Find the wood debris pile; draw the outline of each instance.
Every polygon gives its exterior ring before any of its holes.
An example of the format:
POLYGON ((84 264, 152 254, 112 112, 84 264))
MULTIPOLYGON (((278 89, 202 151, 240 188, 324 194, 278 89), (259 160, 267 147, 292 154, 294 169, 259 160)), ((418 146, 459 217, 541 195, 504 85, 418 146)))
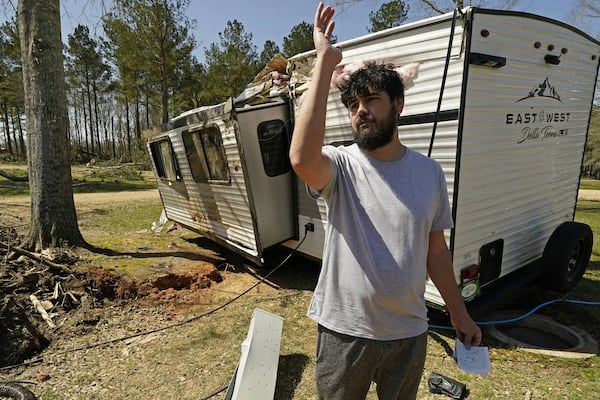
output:
POLYGON ((17 364, 37 354, 50 343, 51 330, 57 326, 57 320, 68 311, 80 305, 82 296, 86 295, 86 290, 81 284, 81 277, 71 271, 68 266, 75 258, 66 251, 59 254, 35 254, 18 248, 22 239, 14 228, 0 225, 0 367, 17 364))
POLYGON ((111 270, 82 268, 81 260, 70 249, 55 249, 51 252, 33 253, 20 248, 22 240, 15 229, 0 222, 0 367, 14 366, 36 356, 61 334, 71 337, 86 331, 93 330, 102 318, 102 309, 109 302, 119 301, 126 302, 144 300, 143 304, 170 305, 198 304, 203 289, 211 286, 212 282, 220 282, 223 278, 212 263, 201 262, 185 270, 163 274, 150 279, 138 280, 111 270))

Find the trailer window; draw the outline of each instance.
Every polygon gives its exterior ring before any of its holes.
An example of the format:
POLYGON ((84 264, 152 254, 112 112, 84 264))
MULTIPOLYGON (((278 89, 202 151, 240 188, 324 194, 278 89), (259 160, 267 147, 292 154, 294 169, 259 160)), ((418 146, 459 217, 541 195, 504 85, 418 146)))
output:
POLYGON ((162 179, 166 179, 174 181, 181 181, 181 175, 179 167, 172 148, 171 142, 167 139, 150 143, 150 147, 153 161, 157 171, 158 176, 162 179))
POLYGON ((221 138, 221 134, 218 126, 211 126, 195 131, 183 131, 182 136, 186 153, 193 177, 196 182, 215 182, 213 181, 229 182, 230 178, 224 149, 221 138))
POLYGON ((271 120, 262 122, 258 125, 257 130, 259 144, 262 157, 263 165, 266 174, 271 177, 283 174, 289 171, 291 168, 288 155, 289 148, 288 143, 288 132, 285 122, 281 120, 271 120))

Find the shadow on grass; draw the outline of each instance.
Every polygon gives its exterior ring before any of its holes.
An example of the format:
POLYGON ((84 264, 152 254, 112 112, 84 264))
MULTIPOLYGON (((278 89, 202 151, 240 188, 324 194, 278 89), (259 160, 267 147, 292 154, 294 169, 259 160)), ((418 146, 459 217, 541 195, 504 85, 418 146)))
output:
POLYGON ((237 253, 205 237, 199 236, 194 238, 184 239, 188 242, 213 252, 224 262, 233 267, 233 272, 245 273, 249 273, 253 275, 258 279, 263 279, 268 284, 286 289, 305 290, 314 290, 320 269, 320 264, 312 260, 309 260, 297 254, 292 255, 289 259, 285 260, 292 252, 292 250, 281 246, 271 249, 268 255, 269 259, 268 264, 263 266, 253 262, 237 253))
POLYGON ((284 355, 279 357, 279 364, 277 374, 277 382, 275 390, 274 398, 280 400, 291 400, 295 398, 295 391, 301 380, 303 372, 309 362, 309 358, 306 354, 296 354, 284 355))
POLYGON ((104 256, 113 257, 127 256, 127 257, 144 259, 143 258, 174 257, 184 258, 186 259, 198 261, 203 261, 211 263, 217 263, 221 261, 220 259, 202 254, 193 252, 183 251, 146 252, 129 252, 119 251, 107 248, 100 247, 87 243, 81 246, 81 247, 95 254, 99 254, 104 256))
POLYGON ((73 192, 77 194, 82 193, 100 193, 111 192, 134 191, 139 191, 157 189, 157 186, 155 182, 145 182, 141 181, 131 182, 123 182, 119 181, 109 182, 80 182, 76 183, 74 180, 73 192))
POLYGON ((444 330, 430 329, 428 333, 431 338, 439 344, 441 345, 445 352, 448 357, 452 357, 454 352, 453 347, 449 344, 455 342, 455 336, 449 332, 453 332, 454 331, 444 330))
MULTIPOLYGON (((133 181, 129 182, 114 180, 116 181, 81 181, 73 180, 73 194, 92 193, 103 193, 129 191, 141 191, 157 189, 156 182, 133 181)), ((5 197, 29 195, 29 182, 10 182, 7 184, 0 181, 0 195, 5 197)))

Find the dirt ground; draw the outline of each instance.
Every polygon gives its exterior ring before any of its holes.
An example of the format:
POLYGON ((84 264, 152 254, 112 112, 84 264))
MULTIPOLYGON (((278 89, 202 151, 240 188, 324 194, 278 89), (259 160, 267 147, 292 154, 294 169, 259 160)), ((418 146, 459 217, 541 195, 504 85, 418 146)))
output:
MULTIPOLYGON (((232 311, 228 321, 222 315, 205 322, 199 316, 258 283, 256 270, 206 241, 183 240, 184 232, 179 229, 173 231, 169 249, 138 249, 142 253, 152 253, 147 266, 138 277, 121 273, 118 269, 87 269, 83 271, 74 266, 72 273, 55 272, 42 278, 38 271, 48 268, 32 261, 8 262, 0 252, 0 290, 3 284, 19 284, 21 289, 5 297, 0 306, 0 315, 11 334, 0 339, 0 380, 20 380, 42 399, 105 399, 112 398, 135 399, 208 398, 210 391, 224 385, 223 375, 202 367, 202 357, 220 360, 218 364, 230 377, 239 355, 239 345, 244 337, 230 337, 224 325, 237 325, 236 331, 245 332, 253 304, 285 308, 286 313, 295 313, 301 321, 310 300, 318 270, 312 269, 277 275, 251 292, 250 303, 232 311), (52 328, 38 313, 32 312, 31 293, 39 298, 56 327, 52 328), (188 346, 211 338, 211 334, 222 343, 235 343, 229 347, 200 346, 190 352, 188 346), (8 319, 5 311, 12 302, 23 312, 8 319), (199 325, 211 327, 199 337, 199 325), (159 349, 170 348, 168 353, 159 349)), ((74 195, 78 214, 84 216, 82 223, 94 212, 108 205, 118 207, 120 203, 160 200, 157 190, 131 192, 80 194, 74 195)), ((302 380, 311 380, 314 370, 304 354, 314 354, 314 342, 302 342, 289 345, 300 352, 281 349, 287 355, 280 360, 280 369, 285 369, 291 394, 276 393, 277 399, 308 398, 313 397, 292 397, 294 387, 302 380)), ((29 199, 15 196, 0 204, 0 214, 26 226, 29 199)), ((439 348, 430 350, 445 363, 452 363, 445 350, 446 342, 441 337, 439 348)), ((600 191, 582 191, 579 198, 600 200, 600 191)), ((83 254, 57 254, 57 263, 70 261, 83 254)), ((288 325, 287 329, 303 331, 305 326, 288 325)))
MULTIPOLYGON (((197 398, 224 384, 223 373, 197 372, 210 378, 192 379, 189 371, 175 371, 164 363, 180 363, 170 359, 174 348, 185 347, 203 321, 198 316, 226 302, 259 282, 261 271, 220 247, 168 221, 163 229, 169 245, 153 242, 148 229, 132 233, 131 241, 142 240, 143 245, 126 252, 96 254, 80 249, 52 255, 55 263, 67 265, 79 258, 93 259, 95 264, 110 264, 109 258, 114 260, 115 268, 101 269, 75 263, 69 266, 72 272, 57 271, 26 258, 7 260, 7 253, 0 250, 0 319, 8 335, 0 335, 0 380, 20 380, 41 399, 93 399, 116 398, 139 399, 197 398), (123 262, 138 258, 144 266, 122 272, 119 267, 123 262), (53 328, 32 303, 31 294, 36 296, 45 308, 53 328), (135 377, 122 379, 124 371, 135 370, 135 377), (134 362, 135 366, 124 367, 123 363, 134 362), (170 350, 161 352, 160 346, 167 346, 170 350), (10 292, 6 289, 17 286, 16 290, 10 292), (110 397, 111 386, 116 397, 110 397)), ((94 243, 95 232, 86 231, 87 221, 104 208, 142 202, 161 202, 157 190, 113 193, 96 193, 74 194, 80 227, 86 240, 94 243)), ((293 283, 271 280, 258 286, 249 296, 257 298, 263 295, 281 297, 287 302, 287 296, 299 296, 298 310, 305 312, 318 271, 311 269, 306 274, 286 276, 293 283), (292 294, 277 291, 283 286, 292 288, 292 294)), ((0 233, 8 224, 17 228, 9 237, 2 237, 0 242, 6 242, 26 232, 29 209, 29 196, 19 196, 0 202, 0 233)), ((230 378, 239 356, 239 346, 243 338, 231 338, 236 344, 226 351, 228 360, 223 362, 226 378, 230 378)), ((242 314, 230 317, 243 325, 238 331, 247 331, 251 311, 244 305, 242 314)), ((225 356, 211 354, 216 348, 195 357, 194 363, 202 362, 202 357, 218 358, 225 356)), ((225 325, 234 323, 217 314, 216 319, 225 325)), ((313 343, 305 351, 313 353, 313 343)))

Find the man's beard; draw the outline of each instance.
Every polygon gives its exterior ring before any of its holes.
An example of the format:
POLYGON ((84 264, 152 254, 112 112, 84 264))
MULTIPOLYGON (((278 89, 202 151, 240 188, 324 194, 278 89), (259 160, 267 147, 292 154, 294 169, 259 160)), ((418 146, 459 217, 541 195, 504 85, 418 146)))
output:
POLYGON ((394 135, 395 129, 395 125, 397 122, 396 115, 393 108, 388 115, 388 117, 378 122, 370 118, 360 120, 358 124, 357 130, 353 131, 355 143, 361 148, 368 151, 372 151, 390 143, 394 135), (371 122, 368 126, 360 126, 363 121, 371 122))

